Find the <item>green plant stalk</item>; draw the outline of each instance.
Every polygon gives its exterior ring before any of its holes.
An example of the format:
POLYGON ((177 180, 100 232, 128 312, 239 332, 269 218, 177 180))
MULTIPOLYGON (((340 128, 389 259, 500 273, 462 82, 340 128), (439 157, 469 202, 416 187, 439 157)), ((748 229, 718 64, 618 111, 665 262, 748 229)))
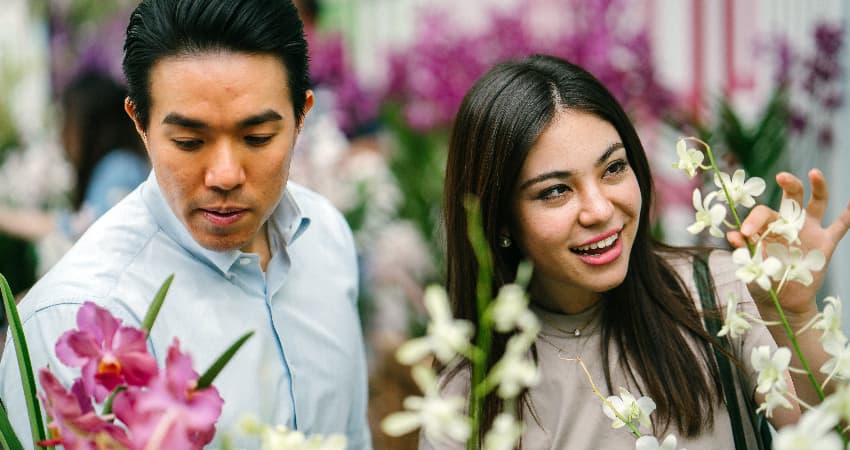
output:
POLYGON ((492 259, 487 242, 482 232, 482 221, 477 201, 473 198, 467 198, 465 202, 467 217, 469 239, 478 262, 478 274, 476 295, 479 318, 478 328, 476 332, 476 347, 480 350, 477 354, 478 358, 472 361, 472 373, 471 384, 473 388, 470 395, 470 413, 472 420, 471 434, 467 446, 467 450, 475 450, 479 448, 479 429, 481 422, 485 395, 476 387, 483 383, 485 378, 492 334, 491 315, 488 306, 492 291, 492 259))
POLYGON ((149 335, 155 320, 158 315, 167 293, 174 278, 174 274, 171 274, 164 282, 159 289, 147 311, 140 328, 148 335, 149 335))
MULTIPOLYGON (((794 350, 806 375, 822 402, 825 398, 825 395, 819 383, 815 377, 800 347, 795 333, 792 329, 789 322, 779 301, 775 290, 772 287, 768 292, 780 319, 780 323, 789 339, 794 350)), ((742 223, 735 209, 735 204, 732 202, 725 182, 719 177, 723 191, 731 210, 735 222, 740 230, 742 223)), ((710 162, 711 167, 715 174, 719 173, 719 169, 715 162, 711 148, 708 144, 697 138, 691 138, 704 146, 710 162)), ((751 257, 755 254, 756 247, 745 236, 745 240, 751 257)), ((837 428, 841 437, 845 444, 848 442, 848 438, 841 430, 837 428)))
POLYGON ((33 443, 46 440, 47 437, 36 392, 36 386, 30 356, 23 329, 13 295, 5 277, 0 273, 0 286, 5 311, 9 324, 9 330, 14 344, 24 393, 33 441, 33 443))
POLYGON ((23 447, 16 435, 8 418, 8 415, 4 407, 0 403, 0 448, 7 450, 23 450, 23 447))
POLYGON ((226 350, 222 354, 211 366, 204 374, 199 377, 195 390, 201 390, 210 386, 216 377, 231 359, 242 345, 253 335, 254 331, 250 331, 239 338, 226 350))

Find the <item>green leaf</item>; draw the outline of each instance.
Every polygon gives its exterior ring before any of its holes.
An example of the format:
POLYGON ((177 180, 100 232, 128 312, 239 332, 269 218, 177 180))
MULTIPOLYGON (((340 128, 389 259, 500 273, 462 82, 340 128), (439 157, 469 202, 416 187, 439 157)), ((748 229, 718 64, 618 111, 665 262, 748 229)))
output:
POLYGON ((160 310, 174 277, 172 273, 161 286, 153 300, 142 322, 141 329, 149 335, 154 322, 160 310))
POLYGON ((28 413, 33 442, 38 442, 46 439, 46 435, 40 407, 36 394, 36 386, 30 357, 17 307, 6 278, 0 273, 0 284, 5 312, 9 323, 9 330, 15 349, 28 413))
POLYGON ((242 336, 229 347, 212 365, 199 379, 197 385, 196 390, 204 389, 210 386, 215 378, 235 354, 238 349, 243 345, 246 340, 255 333, 251 331, 242 336))
POLYGON ((23 450, 23 446, 15 434, 10 422, 6 411, 0 402, 0 447, 6 450, 23 450))

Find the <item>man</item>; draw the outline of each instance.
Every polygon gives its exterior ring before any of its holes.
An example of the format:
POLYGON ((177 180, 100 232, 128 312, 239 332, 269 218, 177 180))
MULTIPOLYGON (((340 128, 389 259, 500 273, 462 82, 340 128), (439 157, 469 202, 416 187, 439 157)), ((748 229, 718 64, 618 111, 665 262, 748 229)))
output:
MULTIPOLYGON (((349 449, 371 447, 365 412, 367 400, 365 357, 356 306, 358 276, 351 232, 341 215, 319 196, 287 181, 292 149, 304 118, 313 103, 307 68, 307 49, 297 11, 289 0, 144 0, 131 15, 125 42, 124 67, 129 93, 125 106, 145 144, 154 170, 148 180, 93 225, 71 250, 29 293, 19 307, 36 369, 49 365, 68 386, 78 372, 57 361, 53 346, 60 335, 75 326, 75 315, 83 301, 92 300, 137 327, 157 289, 171 273, 176 276, 148 341, 160 365, 174 337, 193 358, 195 370, 202 372, 237 338, 252 329, 255 333, 214 382, 225 402, 217 430, 234 433, 237 421, 250 412, 267 423, 284 425, 311 434, 345 433, 349 449)), ((0 365, 0 392, 20 437, 28 441, 26 415, 14 352, 9 346, 0 365)))

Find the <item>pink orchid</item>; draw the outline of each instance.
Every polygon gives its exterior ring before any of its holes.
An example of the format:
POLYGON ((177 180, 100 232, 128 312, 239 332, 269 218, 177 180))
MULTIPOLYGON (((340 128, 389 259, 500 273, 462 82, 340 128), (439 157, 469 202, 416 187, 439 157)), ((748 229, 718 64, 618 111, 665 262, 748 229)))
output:
POLYGON ((199 375, 192 367, 191 356, 180 352, 179 342, 176 337, 168 352, 165 371, 151 381, 147 389, 131 388, 118 394, 114 402, 114 411, 116 416, 127 425, 134 448, 141 449, 167 448, 176 450, 189 449, 200 449, 212 440, 215 432, 215 424, 221 413, 223 401, 215 387, 196 390, 199 375))
POLYGON ((71 392, 67 391, 50 371, 42 368, 39 372, 39 380, 43 390, 39 396, 51 421, 48 425, 52 438, 38 443, 42 446, 54 446, 59 445, 68 450, 80 449, 84 450, 93 449, 126 448, 130 445, 126 433, 120 427, 105 420, 96 414, 89 399, 85 394, 81 379, 77 380, 72 387, 71 392))
POLYGON ((145 386, 158 372, 156 361, 147 350, 145 333, 138 329, 121 325, 121 320, 117 319, 106 310, 91 302, 86 302, 79 310, 77 316, 78 330, 70 330, 61 336, 56 345, 56 353, 59 360, 71 367, 81 367, 83 385, 85 389, 98 403, 103 402, 114 389, 120 385, 145 386))

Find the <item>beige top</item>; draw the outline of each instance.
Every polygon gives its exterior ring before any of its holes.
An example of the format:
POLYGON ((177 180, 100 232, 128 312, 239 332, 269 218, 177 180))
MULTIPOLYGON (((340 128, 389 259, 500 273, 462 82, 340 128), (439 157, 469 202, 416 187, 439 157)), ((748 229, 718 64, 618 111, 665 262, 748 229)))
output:
MULTIPOLYGON (((575 315, 558 314, 534 308, 542 323, 542 337, 538 336, 536 343, 542 377, 538 385, 530 389, 530 399, 539 422, 537 423, 526 408, 524 412, 526 428, 523 438, 523 449, 634 449, 635 439, 627 428, 612 429, 610 419, 603 414, 601 400, 593 392, 587 376, 574 358, 580 356, 597 386, 605 396, 618 394, 618 386, 626 387, 633 395, 639 396, 637 388, 629 382, 625 373, 612 368, 612 383, 615 393, 608 392, 604 377, 600 355, 600 336, 598 319, 594 318, 597 307, 575 315), (579 337, 557 330, 573 330, 587 323, 579 337)), ((735 269, 728 252, 712 252, 710 264, 717 292, 716 301, 724 308, 728 293, 733 292, 740 298, 739 309, 759 317, 758 311, 744 284, 734 277, 735 269)), ((676 434, 679 448, 698 450, 735 449, 728 412, 724 404, 715 409, 714 428, 695 439, 682 439, 673 424, 667 432, 676 434)), ((742 336, 731 341, 734 353, 744 366, 746 378, 742 392, 752 395, 756 387, 757 372, 751 367, 750 356, 752 348, 761 345, 777 347, 765 326, 753 324, 753 328, 742 336)), ((680 258, 671 262, 689 288, 700 309, 699 299, 693 281, 691 260, 680 258)), ((463 372, 452 378, 443 392, 458 394, 469 391, 468 372, 463 372)), ((465 445, 442 442, 430 444, 422 438, 420 448, 463 449, 465 445)), ((617 350, 613 345, 609 356, 615 361, 619 358, 617 350)), ((752 433, 752 427, 745 422, 746 433, 752 433)), ((756 448, 753 440, 748 447, 756 448)), ((652 430, 640 430, 648 435, 652 430)), ((661 440, 666 436, 657 436, 661 440)))

